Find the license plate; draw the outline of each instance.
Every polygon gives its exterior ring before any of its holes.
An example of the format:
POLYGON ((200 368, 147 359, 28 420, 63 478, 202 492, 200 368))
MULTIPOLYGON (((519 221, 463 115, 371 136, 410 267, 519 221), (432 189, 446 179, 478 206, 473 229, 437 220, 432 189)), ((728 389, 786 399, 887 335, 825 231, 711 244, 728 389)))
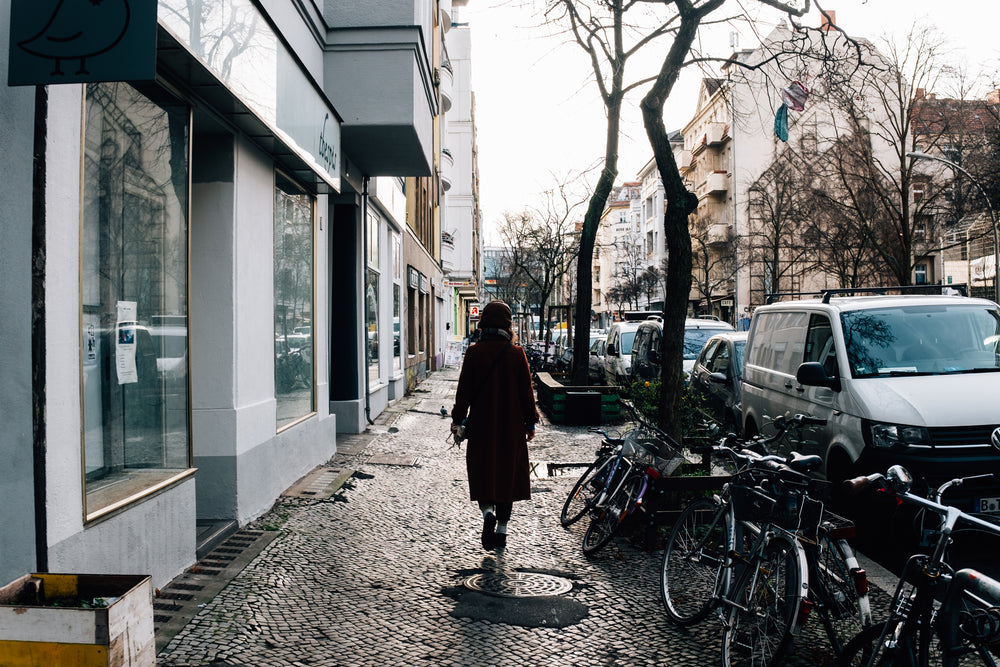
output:
POLYGON ((988 497, 986 498, 981 498, 976 500, 976 511, 981 512, 1000 512, 1000 497, 988 497))

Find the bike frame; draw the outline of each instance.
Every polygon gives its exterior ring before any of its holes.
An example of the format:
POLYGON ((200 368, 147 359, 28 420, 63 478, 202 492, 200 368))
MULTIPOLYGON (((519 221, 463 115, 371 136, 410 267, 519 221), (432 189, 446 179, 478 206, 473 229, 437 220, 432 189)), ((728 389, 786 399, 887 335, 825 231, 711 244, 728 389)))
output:
MULTIPOLYGON (((883 627, 867 665, 871 667, 877 663, 884 649, 891 648, 893 652, 893 665, 903 667, 928 666, 931 655, 931 643, 935 635, 940 639, 942 667, 957 667, 960 657, 968 652, 959 634, 958 624, 962 595, 977 594, 989 606, 996 606, 1000 599, 1000 582, 963 570, 961 577, 954 575, 945 558, 947 548, 956 525, 962 521, 1000 536, 1000 526, 964 512, 905 491, 895 494, 907 503, 929 511, 942 518, 939 536, 931 555, 912 555, 904 567, 890 605, 890 615, 883 627), (939 609, 935 609, 935 602, 943 602, 939 609)), ((996 662, 982 647, 981 642, 973 640, 972 645, 987 665, 996 666, 996 662)), ((954 480, 941 487, 955 485, 954 480)))

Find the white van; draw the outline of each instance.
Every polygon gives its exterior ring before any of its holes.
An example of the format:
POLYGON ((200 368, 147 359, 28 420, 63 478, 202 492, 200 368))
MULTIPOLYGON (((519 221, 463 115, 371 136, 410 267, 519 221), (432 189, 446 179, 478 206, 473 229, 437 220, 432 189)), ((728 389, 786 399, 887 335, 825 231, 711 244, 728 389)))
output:
MULTIPOLYGON (((838 481, 858 472, 881 471, 897 463, 933 484, 962 475, 1000 471, 1000 308, 990 300, 934 295, 834 297, 828 293, 821 299, 777 303, 757 308, 749 332, 742 385, 744 434, 767 433, 772 417, 789 412, 824 418, 828 422, 795 445, 798 451, 823 455, 827 479, 838 481)), ((974 511, 1000 504, 1000 486, 994 485, 990 491, 971 492, 959 502, 972 501, 974 511)))
POLYGON ((605 349, 605 376, 607 385, 627 385, 631 378, 631 358, 634 339, 641 322, 637 321, 625 321, 621 322, 614 322, 609 329, 605 349))

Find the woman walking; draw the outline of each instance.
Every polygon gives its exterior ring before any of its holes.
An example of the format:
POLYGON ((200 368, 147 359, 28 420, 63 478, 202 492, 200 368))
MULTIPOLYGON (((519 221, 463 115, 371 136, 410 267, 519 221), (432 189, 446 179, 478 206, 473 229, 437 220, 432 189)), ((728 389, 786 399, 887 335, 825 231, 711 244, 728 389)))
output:
POLYGON ((527 442, 533 438, 538 419, 529 367, 524 351, 513 339, 511 310, 504 301, 493 300, 482 310, 478 330, 479 340, 468 348, 462 366, 453 409, 451 430, 454 434, 464 422, 468 441, 466 459, 471 500, 478 503, 483 516, 482 547, 487 550, 505 548, 507 539, 507 528, 515 501, 531 499, 527 442))

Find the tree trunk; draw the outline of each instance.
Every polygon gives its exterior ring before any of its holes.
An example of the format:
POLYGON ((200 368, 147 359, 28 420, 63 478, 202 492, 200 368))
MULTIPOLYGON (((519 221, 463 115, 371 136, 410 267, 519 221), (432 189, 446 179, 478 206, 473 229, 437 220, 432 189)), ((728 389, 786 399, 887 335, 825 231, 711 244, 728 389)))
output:
POLYGON ((698 198, 686 189, 676 164, 663 119, 663 108, 693 43, 702 17, 721 6, 724 0, 711 0, 694 9, 689 2, 678 3, 681 20, 678 31, 654 84, 641 103, 644 125, 665 191, 666 205, 664 228, 667 255, 661 352, 661 398, 659 416, 659 426, 679 441, 682 435, 680 402, 683 367, 683 334, 692 279, 692 250, 687 217, 697 209, 698 198))
POLYGON ((589 203, 581 233, 577 270, 577 284, 574 349, 573 359, 572 384, 578 386, 588 384, 589 362, 589 342, 592 306, 592 292, 593 280, 592 271, 593 255, 600 219, 612 191, 617 173, 618 151, 621 108, 621 97, 616 95, 607 105, 608 116, 605 164, 589 203))

